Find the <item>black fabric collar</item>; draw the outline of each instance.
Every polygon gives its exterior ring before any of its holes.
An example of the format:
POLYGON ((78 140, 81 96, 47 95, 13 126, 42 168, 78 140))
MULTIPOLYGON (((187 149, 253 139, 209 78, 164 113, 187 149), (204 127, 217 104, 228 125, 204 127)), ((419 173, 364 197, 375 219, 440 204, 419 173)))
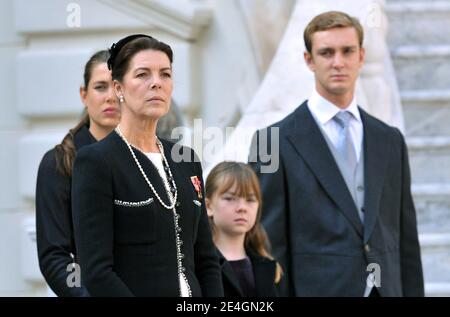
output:
POLYGON ((75 147, 77 151, 82 147, 97 142, 97 141, 90 132, 87 125, 84 125, 78 130, 74 136, 74 141, 75 147))

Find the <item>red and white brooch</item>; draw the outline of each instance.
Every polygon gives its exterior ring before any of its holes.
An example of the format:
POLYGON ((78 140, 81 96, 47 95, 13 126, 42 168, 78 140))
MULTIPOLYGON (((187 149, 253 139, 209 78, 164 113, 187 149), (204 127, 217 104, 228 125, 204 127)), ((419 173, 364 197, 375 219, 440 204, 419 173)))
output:
POLYGON ((202 199, 202 189, 201 182, 197 176, 192 176, 191 179, 192 185, 193 183, 194 188, 197 193, 199 199, 202 199))

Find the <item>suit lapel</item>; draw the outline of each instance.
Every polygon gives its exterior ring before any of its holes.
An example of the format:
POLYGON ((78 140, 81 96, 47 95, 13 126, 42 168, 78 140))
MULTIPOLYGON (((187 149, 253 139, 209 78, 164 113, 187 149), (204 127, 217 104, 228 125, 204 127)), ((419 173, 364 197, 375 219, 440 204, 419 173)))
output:
POLYGON ((344 215, 353 226, 359 235, 363 238, 363 227, 356 208, 350 193, 328 146, 321 132, 307 106, 306 100, 296 111, 295 118, 295 123, 287 137, 296 150, 315 175, 327 194, 336 204, 344 215))
POLYGON ((390 144, 385 142, 390 139, 384 136, 384 131, 379 128, 374 120, 367 113, 360 109, 364 130, 364 137, 365 177, 365 198, 364 200, 365 204, 364 244, 368 241, 376 223, 376 220, 379 214, 379 206, 385 175, 385 171, 387 166, 390 144))
POLYGON ((233 269, 229 263, 218 249, 216 249, 219 257, 219 262, 221 267, 223 279, 228 281, 228 282, 233 288, 237 294, 242 297, 243 296, 243 292, 239 284, 238 279, 233 269))
POLYGON ((256 296, 264 297, 273 296, 272 291, 274 283, 276 263, 272 260, 266 259, 252 252, 248 252, 249 256, 251 260, 255 279, 256 296))
MULTIPOLYGON (((140 151, 135 149, 132 146, 132 149, 135 155, 147 177, 153 186, 156 192, 160 197, 165 204, 169 205, 171 204, 168 197, 166 190, 160 175, 156 168, 150 160, 145 154, 140 151)), ((127 161, 130 160, 130 164, 136 165, 130 152, 126 144, 116 132, 113 132, 116 141, 118 145, 119 145, 124 156, 127 161)), ((153 193, 149 187, 146 187, 153 197, 153 193)), ((141 173, 138 171, 139 175, 141 173)), ((146 183, 144 179, 142 180, 146 183)), ((136 166, 136 170, 138 167, 136 166)))

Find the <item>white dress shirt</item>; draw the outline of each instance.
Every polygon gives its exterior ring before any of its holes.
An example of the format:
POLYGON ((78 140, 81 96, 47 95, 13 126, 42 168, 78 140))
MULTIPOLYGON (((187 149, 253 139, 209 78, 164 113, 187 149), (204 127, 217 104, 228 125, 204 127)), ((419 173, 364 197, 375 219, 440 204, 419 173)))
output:
POLYGON ((352 118, 350 121, 349 131, 355 151, 357 160, 358 162, 361 155, 361 151, 363 139, 363 127, 361 117, 355 99, 352 100, 349 106, 345 109, 341 109, 321 96, 315 89, 307 103, 309 109, 317 123, 327 135, 335 147, 338 147, 339 135, 341 129, 338 123, 332 118, 340 111, 347 111, 352 114, 352 118))

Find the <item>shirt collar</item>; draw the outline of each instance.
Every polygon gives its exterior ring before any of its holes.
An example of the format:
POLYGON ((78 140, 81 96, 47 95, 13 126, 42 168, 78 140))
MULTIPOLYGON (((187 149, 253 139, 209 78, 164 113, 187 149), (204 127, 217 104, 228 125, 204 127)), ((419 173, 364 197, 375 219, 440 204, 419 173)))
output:
MULTIPOLYGON (((312 94, 308 101, 308 106, 310 110, 317 119, 322 125, 328 123, 341 109, 329 101, 324 98, 318 93, 316 89, 314 89, 312 94)), ((354 97, 349 106, 343 110, 350 112, 356 120, 361 122, 361 118, 360 113, 354 97)))

